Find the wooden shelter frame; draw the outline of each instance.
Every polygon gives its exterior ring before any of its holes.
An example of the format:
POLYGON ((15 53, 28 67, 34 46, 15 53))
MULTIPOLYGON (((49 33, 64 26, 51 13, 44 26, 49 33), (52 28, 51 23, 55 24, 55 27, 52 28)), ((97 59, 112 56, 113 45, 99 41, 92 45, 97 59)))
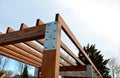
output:
POLYGON ((83 76, 79 77, 64 76, 64 78, 103 78, 102 76, 91 60, 83 49, 78 41, 69 28, 62 18, 59 14, 56 14, 55 21, 48 23, 44 24, 40 19, 37 20, 36 25, 36 26, 28 28, 28 26, 23 23, 22 22, 20 30, 16 31, 13 29, 9 27, 8 28, 6 34, 2 34, 4 33, 0 32, 0 55, 3 55, 8 57, 31 65, 39 68, 39 70, 41 73, 41 77, 38 78, 58 78, 59 74, 66 71, 69 72, 74 71, 85 71, 83 76), (81 53, 88 61, 91 64, 89 65, 85 65, 85 63, 76 56, 71 50, 61 39, 61 31, 62 29, 65 33, 78 49, 81 53), (60 48, 61 48, 64 50, 72 57, 82 65, 78 66, 72 61, 70 59, 60 52, 60 48), (37 44, 39 44, 43 45, 44 48, 43 48, 38 45, 37 44), (68 63, 63 62, 60 58, 61 58, 68 63), (93 73, 96 73, 96 76, 93 75, 93 73), (33 40, 37 42, 38 43, 34 43, 33 40))

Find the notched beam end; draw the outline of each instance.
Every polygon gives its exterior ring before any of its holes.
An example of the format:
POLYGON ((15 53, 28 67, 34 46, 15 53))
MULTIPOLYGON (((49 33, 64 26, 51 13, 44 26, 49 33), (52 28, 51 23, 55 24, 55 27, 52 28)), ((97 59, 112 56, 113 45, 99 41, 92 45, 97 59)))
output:
POLYGON ((60 15, 58 12, 55 17, 55 21, 58 21, 58 18, 60 15))
POLYGON ((15 32, 13 31, 15 30, 10 27, 8 27, 6 33, 6 34, 11 32, 15 32))
POLYGON ((37 26, 38 26, 42 24, 44 24, 44 22, 42 20, 38 19, 37 18, 36 25, 37 26))
POLYGON ((27 29, 28 28, 26 24, 22 23, 21 24, 20 30, 25 29, 27 29))

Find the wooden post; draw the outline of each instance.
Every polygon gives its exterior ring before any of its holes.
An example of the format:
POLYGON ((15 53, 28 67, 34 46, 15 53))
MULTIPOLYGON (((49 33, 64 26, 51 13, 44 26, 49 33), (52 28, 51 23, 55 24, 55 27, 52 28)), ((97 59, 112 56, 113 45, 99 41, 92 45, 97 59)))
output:
POLYGON ((41 70, 41 78, 58 78, 59 76, 59 65, 60 61, 59 63, 60 57, 60 41, 61 31, 61 27, 59 23, 57 22, 53 22, 46 24, 45 38, 44 49, 43 60, 41 70))

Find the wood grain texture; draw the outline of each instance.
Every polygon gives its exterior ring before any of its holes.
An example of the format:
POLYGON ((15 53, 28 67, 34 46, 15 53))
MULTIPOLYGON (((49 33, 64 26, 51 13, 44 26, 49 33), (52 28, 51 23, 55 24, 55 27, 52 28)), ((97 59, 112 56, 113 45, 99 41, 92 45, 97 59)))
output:
POLYGON ((60 66, 60 71, 86 71, 86 66, 84 65, 85 66, 80 65, 82 66, 60 66))
POLYGON ((27 29, 26 29, 13 32, 1 35, 0 36, 0 45, 3 46, 1 45, 6 45, 15 43, 28 41, 38 39, 44 38, 45 30, 45 25, 43 25, 41 26, 32 27, 27 29))
MULTIPOLYGON (((3 52, 8 53, 6 54, 12 55, 19 58, 23 59, 34 64, 41 66, 41 64, 40 63, 36 61, 31 58, 29 58, 18 53, 8 49, 3 47, 0 47, 0 51, 3 52)), ((17 59, 16 58, 16 60, 17 60, 17 59)))
POLYGON ((64 42, 61 41, 61 46, 63 50, 64 50, 71 56, 76 60, 82 65, 86 65, 73 53, 64 43, 64 42))
POLYGON ((28 61, 29 60, 22 59, 24 58, 17 57, 14 55, 1 51, 0 50, 0 55, 1 55, 14 59, 27 64, 37 67, 40 67, 40 65, 38 65, 28 61))

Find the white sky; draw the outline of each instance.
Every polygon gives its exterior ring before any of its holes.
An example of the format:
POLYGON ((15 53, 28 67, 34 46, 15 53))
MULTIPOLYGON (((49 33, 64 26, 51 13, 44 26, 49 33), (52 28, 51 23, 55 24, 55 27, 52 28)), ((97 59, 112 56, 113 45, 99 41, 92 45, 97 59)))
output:
POLYGON ((106 58, 110 58, 114 56, 119 56, 120 48, 120 35, 119 37, 120 31, 119 32, 120 26, 120 1, 118 0, 18 0, 0 0, 0 31, 5 32, 8 26, 18 30, 20 28, 20 24, 24 22, 26 24, 29 26, 34 26, 35 24, 36 19, 39 18, 45 22, 45 23, 48 22, 54 21, 54 17, 56 13, 60 13, 75 35, 80 42, 82 46, 87 45, 88 43, 92 44, 96 44, 96 46, 102 53, 106 58))
POLYGON ((61 6, 71 10, 72 12, 70 17, 73 19, 69 21, 72 23, 70 23, 72 27, 71 27, 75 33, 76 37, 80 40, 83 45, 88 43, 95 44, 96 44, 97 48, 102 51, 105 57, 118 56, 120 48, 120 36, 119 38, 120 30, 120 1, 116 0, 57 0, 61 5, 61 6), (74 28, 75 26, 75 30, 74 28))

